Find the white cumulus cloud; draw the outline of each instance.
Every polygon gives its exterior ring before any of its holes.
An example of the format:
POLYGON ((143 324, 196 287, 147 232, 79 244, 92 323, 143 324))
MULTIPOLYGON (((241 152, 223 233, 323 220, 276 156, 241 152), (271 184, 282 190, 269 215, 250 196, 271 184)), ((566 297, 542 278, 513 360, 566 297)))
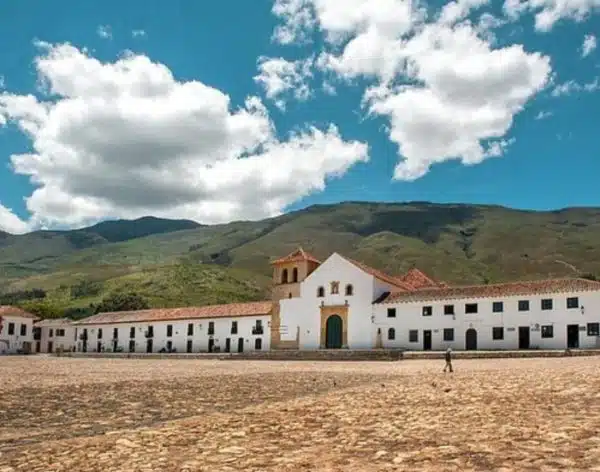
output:
POLYGON ((288 61, 282 58, 273 58, 261 57, 258 61, 258 66, 259 74, 253 79, 264 88, 267 99, 273 100, 276 106, 281 109, 285 109, 285 95, 289 93, 298 100, 302 101, 308 99, 311 94, 308 81, 312 76, 312 58, 296 61, 288 61))
POLYGON ((550 58, 539 53, 528 52, 519 44, 494 49, 492 29, 502 25, 502 21, 484 13, 473 23, 469 18, 485 4, 486 0, 458 0, 447 4, 436 14, 428 16, 421 4, 408 0, 350 0, 343 2, 336 0, 306 0, 295 5, 304 12, 299 23, 293 15, 283 18, 283 28, 305 38, 319 31, 326 44, 318 58, 317 66, 346 82, 357 83, 352 79, 361 78, 369 84, 363 93, 363 103, 369 114, 387 117, 389 139, 398 146, 400 160, 393 175, 396 179, 413 180, 427 173, 432 164, 458 158, 465 164, 476 164, 487 158, 502 155, 513 140, 507 137, 515 115, 520 112, 534 95, 547 86, 551 71, 550 58))
POLYGON ((535 13, 535 27, 537 31, 543 32, 547 32, 551 30, 558 21, 565 19, 573 20, 577 22, 583 21, 591 14, 600 8, 600 0, 505 0, 503 7, 506 14, 513 19, 517 19, 526 12, 530 12, 535 13))
POLYGON ((282 140, 278 136, 266 109, 257 97, 249 97, 243 106, 233 108, 227 95, 198 81, 178 82, 168 68, 142 55, 129 54, 112 63, 103 63, 70 44, 51 45, 40 43, 44 49, 34 64, 49 97, 0 92, 0 124, 14 123, 31 141, 31 152, 11 156, 11 165, 16 173, 29 176, 36 189, 25 201, 32 218, 26 222, 18 219, 5 207, 0 212, 0 228, 17 231, 25 227, 65 225, 76 227, 110 217, 132 218, 150 214, 165 217, 188 218, 207 223, 225 222, 235 219, 254 219, 277 215, 288 205, 312 192, 323 190, 328 178, 339 176, 356 163, 368 160, 368 146, 360 142, 344 140, 334 125, 324 129, 309 127, 299 130, 282 140))
POLYGON ((582 57, 586 57, 589 55, 596 49, 597 45, 597 41, 595 36, 591 34, 585 36, 583 41, 582 48, 582 57))

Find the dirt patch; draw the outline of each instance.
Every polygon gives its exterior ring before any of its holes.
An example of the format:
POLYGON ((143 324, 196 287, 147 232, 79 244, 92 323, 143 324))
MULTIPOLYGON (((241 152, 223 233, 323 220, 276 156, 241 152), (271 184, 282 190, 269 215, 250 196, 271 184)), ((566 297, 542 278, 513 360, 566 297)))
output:
POLYGON ((57 471, 300 471, 479 470, 600 470, 600 362, 595 358, 464 360, 455 362, 455 374, 442 374, 443 362, 432 360, 391 363, 226 362, 197 360, 133 360, 30 358, 3 358, 0 367, 0 470, 57 471))

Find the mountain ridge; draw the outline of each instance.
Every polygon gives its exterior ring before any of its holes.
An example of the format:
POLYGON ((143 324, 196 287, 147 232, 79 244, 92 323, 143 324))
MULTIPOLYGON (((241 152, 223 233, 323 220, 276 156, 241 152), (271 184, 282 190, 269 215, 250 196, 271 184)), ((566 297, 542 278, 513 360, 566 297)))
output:
POLYGON ((284 256, 301 246, 322 260, 335 251, 391 274, 402 274, 412 267, 417 267, 436 279, 453 284, 471 284, 600 273, 600 256, 597 246, 600 235, 600 208, 583 207, 546 211, 517 210, 495 205, 417 203, 344 202, 337 204, 316 205, 259 221, 239 221, 217 225, 203 225, 187 220, 167 220, 153 217, 105 223, 82 229, 62 232, 31 233, 0 239, 0 291, 7 292, 40 288, 48 291, 50 298, 65 306, 76 306, 96 302, 109 290, 124 288, 145 293, 158 304, 174 306, 191 301, 235 301, 236 286, 245 300, 267 297, 271 269, 269 263, 273 258, 284 256), (80 299, 69 297, 70 288, 87 281, 101 286, 94 294, 80 299), (193 274, 206 282, 202 287, 171 277, 173 273, 193 274), (215 296, 221 289, 220 277, 223 281, 223 296, 215 296), (162 290, 169 296, 156 296, 162 290))

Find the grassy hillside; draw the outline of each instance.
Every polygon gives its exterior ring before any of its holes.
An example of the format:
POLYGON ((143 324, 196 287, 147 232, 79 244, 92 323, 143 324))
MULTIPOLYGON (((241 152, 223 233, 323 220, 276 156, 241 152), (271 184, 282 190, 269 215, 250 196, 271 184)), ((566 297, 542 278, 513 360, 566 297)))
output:
POLYGON ((195 223, 147 218, 135 221, 110 222, 75 231, 37 232, 20 236, 0 235, 0 289, 5 292, 30 288, 48 288, 51 297, 66 306, 79 306, 96 301, 111 289, 135 290, 146 294, 154 306, 167 306, 264 298, 270 275, 269 259, 287 254, 300 245, 323 259, 336 251, 394 274, 400 274, 415 265, 437 278, 452 283, 476 283, 573 275, 584 273, 600 274, 600 209, 576 208, 550 212, 518 211, 496 206, 461 205, 364 203, 349 202, 336 205, 322 205, 258 222, 236 222, 224 225, 200 226, 195 223), (78 283, 101 284, 101 290, 97 294, 81 299, 67 296, 78 283))

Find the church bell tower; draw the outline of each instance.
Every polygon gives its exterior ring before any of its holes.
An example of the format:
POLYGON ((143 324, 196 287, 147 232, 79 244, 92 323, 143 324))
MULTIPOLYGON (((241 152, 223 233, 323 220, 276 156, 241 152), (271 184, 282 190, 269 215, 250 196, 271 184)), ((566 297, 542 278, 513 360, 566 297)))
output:
POLYGON ((320 261, 300 247, 298 249, 286 256, 271 262, 273 269, 273 280, 272 297, 273 301, 278 301, 287 298, 294 298, 300 296, 300 283, 320 265, 320 261))

